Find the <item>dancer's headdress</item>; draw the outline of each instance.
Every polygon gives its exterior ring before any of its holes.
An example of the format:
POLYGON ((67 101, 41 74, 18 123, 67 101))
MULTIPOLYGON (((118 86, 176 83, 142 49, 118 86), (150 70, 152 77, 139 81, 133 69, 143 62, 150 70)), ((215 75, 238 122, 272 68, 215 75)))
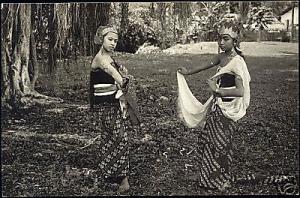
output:
POLYGON ((226 34, 230 36, 235 39, 238 39, 240 34, 240 32, 241 24, 239 20, 239 16, 236 14, 226 14, 223 18, 218 24, 218 33, 221 35, 226 34))
POLYGON ((101 26, 97 29, 94 39, 94 43, 97 44, 102 44, 103 42, 103 40, 104 36, 110 32, 112 32, 118 34, 118 32, 116 28, 112 26, 101 26))

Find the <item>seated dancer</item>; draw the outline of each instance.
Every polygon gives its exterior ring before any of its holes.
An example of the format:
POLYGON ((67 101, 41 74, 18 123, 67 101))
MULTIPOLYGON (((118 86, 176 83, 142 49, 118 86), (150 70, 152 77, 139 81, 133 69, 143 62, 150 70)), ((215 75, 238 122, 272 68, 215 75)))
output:
POLYGON ((120 184, 118 192, 123 192, 129 189, 128 173, 129 169, 129 156, 128 133, 129 124, 139 124, 139 116, 137 110, 137 106, 135 102, 128 91, 130 84, 130 77, 127 70, 124 66, 120 65, 112 58, 112 54, 116 46, 118 39, 118 32, 114 27, 100 26, 97 31, 94 41, 95 44, 101 44, 101 48, 94 58, 91 65, 90 84, 90 105, 93 113, 96 113, 101 123, 101 148, 99 152, 100 161, 99 168, 104 180, 107 181, 115 181, 120 184), (132 122, 128 122, 128 116, 132 122))

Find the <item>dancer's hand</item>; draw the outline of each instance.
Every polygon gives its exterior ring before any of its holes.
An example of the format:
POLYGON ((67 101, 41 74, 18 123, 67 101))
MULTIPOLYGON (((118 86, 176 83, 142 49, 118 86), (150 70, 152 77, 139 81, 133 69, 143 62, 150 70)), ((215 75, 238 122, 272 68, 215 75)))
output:
POLYGON ((177 69, 178 72, 184 75, 188 75, 189 74, 188 70, 184 67, 181 67, 177 69))
POLYGON ((210 88, 214 95, 217 94, 219 94, 215 92, 218 87, 217 88, 217 84, 215 80, 215 79, 208 79, 207 82, 210 88))

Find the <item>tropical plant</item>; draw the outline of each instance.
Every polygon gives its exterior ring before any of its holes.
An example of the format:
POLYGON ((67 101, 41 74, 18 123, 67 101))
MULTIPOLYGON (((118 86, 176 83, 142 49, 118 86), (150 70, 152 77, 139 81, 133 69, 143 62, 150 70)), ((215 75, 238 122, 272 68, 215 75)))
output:
POLYGON ((274 15, 271 8, 264 6, 251 6, 248 15, 248 19, 246 23, 246 28, 247 28, 251 30, 257 30, 258 32, 258 40, 256 41, 260 42, 261 40, 261 31, 267 28, 268 27, 267 25, 272 23, 274 20, 274 15))
POLYGON ((230 12, 229 7, 230 6, 229 2, 199 2, 198 4, 200 8, 199 9, 198 15, 200 19, 200 24, 199 28, 204 35, 204 39, 208 41, 214 41, 217 37, 216 38, 217 31, 216 27, 217 24, 222 18, 225 14, 230 12))

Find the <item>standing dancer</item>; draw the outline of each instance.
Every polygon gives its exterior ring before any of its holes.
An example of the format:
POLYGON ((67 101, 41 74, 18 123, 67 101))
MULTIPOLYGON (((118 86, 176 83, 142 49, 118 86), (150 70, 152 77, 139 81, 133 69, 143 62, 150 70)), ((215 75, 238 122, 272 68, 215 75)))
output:
POLYGON ((96 113, 103 128, 101 128, 101 138, 99 154, 100 158, 99 170, 106 181, 115 181, 120 184, 118 192, 123 192, 129 189, 130 186, 128 181, 129 163, 128 127, 129 123, 127 117, 131 117, 132 121, 138 122, 137 112, 135 103, 129 95, 128 90, 130 83, 128 72, 124 66, 120 65, 112 58, 112 54, 116 46, 118 39, 118 32, 114 27, 100 26, 97 31, 94 41, 97 44, 101 44, 101 48, 92 61, 90 81, 90 100, 91 108, 95 114, 96 113))
MULTIPOLYGON (((202 135, 202 147, 200 152, 201 158, 199 177, 200 186, 212 189, 223 189, 230 184, 232 179, 231 170, 231 166, 233 153, 232 148, 232 136, 236 134, 237 126, 236 122, 246 114, 246 110, 249 105, 250 97, 250 86, 249 88, 250 76, 244 58, 240 49, 238 40, 239 30, 238 25, 231 21, 226 21, 222 26, 219 32, 218 44, 222 52, 214 57, 210 64, 202 66, 191 71, 181 67, 178 72, 184 75, 190 75, 218 65, 217 72, 213 77, 208 80, 208 84, 213 94, 213 96, 203 105, 197 105, 200 109, 197 114, 185 112, 189 107, 186 105, 191 105, 191 103, 185 102, 182 96, 179 101, 179 109, 184 120, 188 126, 195 127, 195 124, 201 124, 204 129, 202 135)), ((195 111, 192 107, 191 111, 195 111)), ((179 97, 181 97, 179 91, 179 97)))

